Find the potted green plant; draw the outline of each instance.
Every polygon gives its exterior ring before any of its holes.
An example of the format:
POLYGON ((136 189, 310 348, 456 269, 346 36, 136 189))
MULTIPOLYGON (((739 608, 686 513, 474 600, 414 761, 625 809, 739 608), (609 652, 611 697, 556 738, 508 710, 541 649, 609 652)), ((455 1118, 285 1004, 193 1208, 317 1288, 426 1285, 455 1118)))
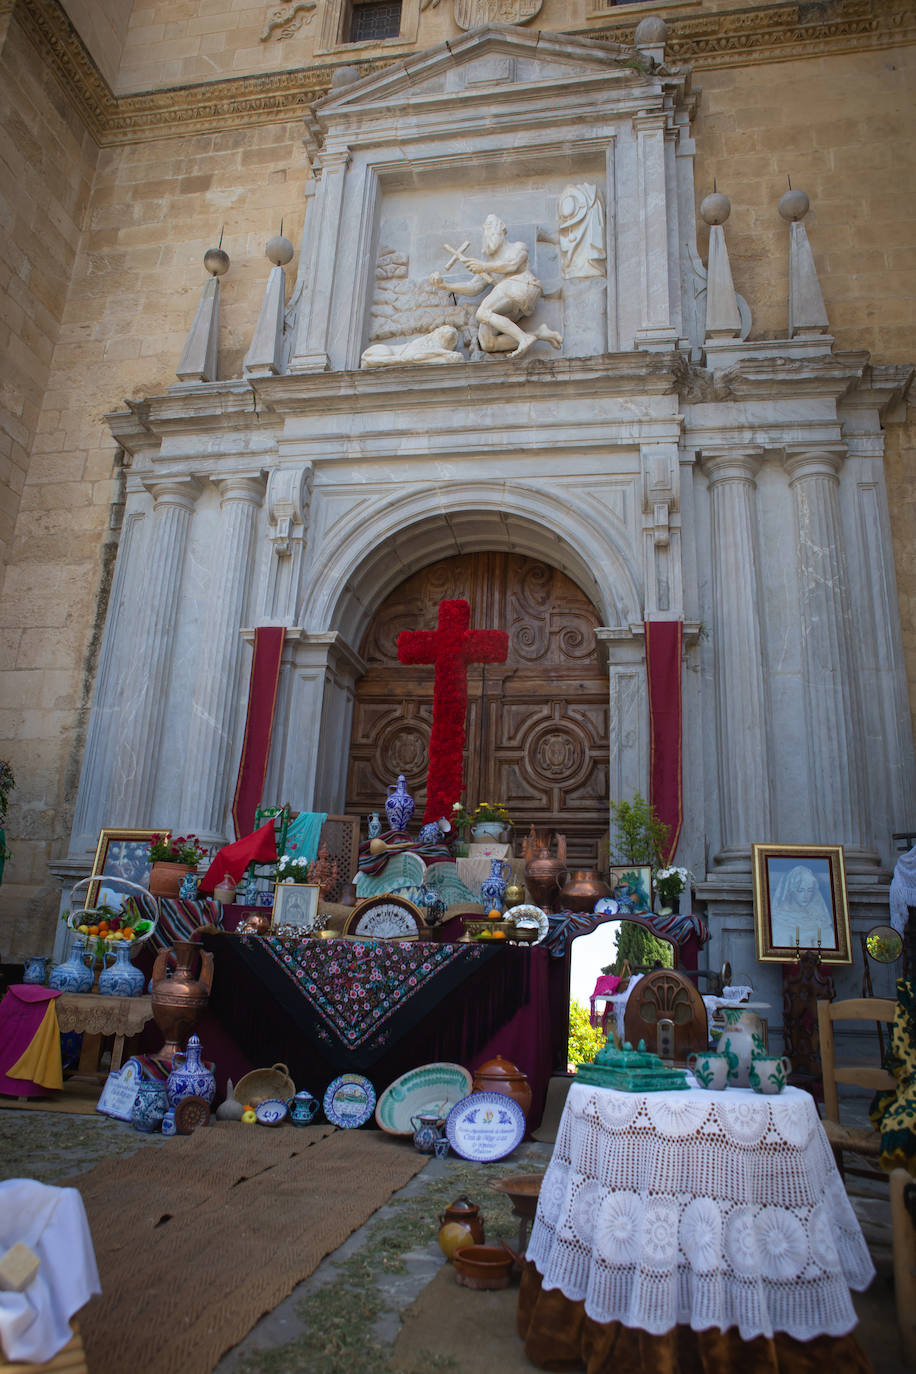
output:
POLYGON ((616 832, 616 843, 611 846, 613 862, 617 864, 650 865, 654 870, 663 867, 665 852, 669 837, 669 826, 658 817, 653 807, 637 792, 630 801, 611 802, 610 809, 613 828, 616 832))
POLYGON ((512 823, 505 803, 501 802, 494 803, 486 802, 480 802, 471 815, 471 833, 475 840, 498 839, 509 829, 512 823))
POLYGON ((669 914, 679 902, 680 894, 684 892, 693 880, 693 875, 686 868, 672 866, 655 870, 653 877, 656 894, 661 905, 660 914, 669 914))
POLYGON ((150 844, 149 857, 152 863, 149 881, 149 891, 153 896, 174 899, 178 897, 181 881, 186 874, 196 868, 206 851, 200 844, 195 834, 174 837, 155 833, 150 844))

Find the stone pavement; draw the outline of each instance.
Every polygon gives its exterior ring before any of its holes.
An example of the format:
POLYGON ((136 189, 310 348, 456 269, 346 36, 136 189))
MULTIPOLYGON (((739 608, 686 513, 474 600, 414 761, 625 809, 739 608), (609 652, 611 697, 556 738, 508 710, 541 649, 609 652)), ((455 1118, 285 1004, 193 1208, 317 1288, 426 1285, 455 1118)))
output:
MULTIPOLYGON (((528 1141, 500 1165, 477 1165, 455 1158, 429 1161, 426 1168, 358 1230, 280 1305, 256 1324, 247 1337, 218 1363, 215 1374, 343 1374, 357 1368, 364 1374, 422 1374, 432 1370, 479 1374, 481 1349, 492 1351, 487 1365, 503 1374, 531 1371, 514 1330, 515 1289, 500 1293, 473 1293, 452 1282, 436 1243, 439 1212, 458 1195, 467 1192, 485 1213, 489 1239, 501 1236, 514 1244, 518 1224, 503 1196, 489 1190, 490 1179, 499 1174, 536 1171, 549 1161, 552 1145, 528 1141)), ((168 1149, 167 1138, 137 1134, 130 1126, 101 1117, 78 1117, 51 1112, 0 1110, 0 1178, 24 1176, 55 1184, 112 1156, 122 1156, 152 1144, 168 1149)), ((858 1335, 878 1374, 899 1374, 905 1367, 899 1354, 887 1230, 888 1207, 881 1197, 855 1202, 879 1272, 868 1293, 854 1296, 860 1319, 858 1335)))

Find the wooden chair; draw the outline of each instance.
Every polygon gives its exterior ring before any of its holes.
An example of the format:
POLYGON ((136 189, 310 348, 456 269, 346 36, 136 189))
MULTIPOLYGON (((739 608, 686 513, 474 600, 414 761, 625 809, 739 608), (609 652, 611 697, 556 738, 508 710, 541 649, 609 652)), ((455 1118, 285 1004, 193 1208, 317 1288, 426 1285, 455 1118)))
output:
POLYGON ((657 1052, 659 1022, 666 1019, 674 1024, 673 1059, 682 1063, 690 1052, 704 1050, 708 1044, 708 1029, 706 1008, 695 985, 681 973, 672 969, 656 969, 642 978, 627 1001, 624 1019, 625 1038, 635 1047, 642 1038, 650 1051, 657 1052))
MULTIPOLYGON (((878 1066, 858 1065, 836 1065, 833 1024, 837 1021, 893 1022, 897 1002, 892 999, 876 998, 856 998, 836 1002, 818 1001, 817 1009, 824 1096, 823 1126, 834 1153, 840 1173, 844 1175, 843 1152, 847 1151, 876 1160, 880 1152, 881 1135, 871 1127, 854 1127, 841 1124, 837 1086, 841 1083, 875 1091, 897 1088, 897 1080, 886 1070, 878 1066)), ((887 1175, 879 1170, 848 1166, 848 1173, 885 1179, 887 1175)))

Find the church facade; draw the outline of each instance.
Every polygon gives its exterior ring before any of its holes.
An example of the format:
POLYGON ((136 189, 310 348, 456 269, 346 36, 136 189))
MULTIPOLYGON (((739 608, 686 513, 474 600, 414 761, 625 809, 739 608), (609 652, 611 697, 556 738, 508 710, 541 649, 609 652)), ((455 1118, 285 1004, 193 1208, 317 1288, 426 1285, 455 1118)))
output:
MULTIPOLYGON (((884 916, 894 834, 916 824, 912 716, 915 571, 905 529, 914 502, 905 408, 916 354, 902 308, 906 194, 884 152, 905 142, 893 120, 913 65, 911 21, 891 8, 838 6, 833 21, 806 30, 786 12, 697 6, 513 4, 251 5, 192 27, 180 4, 134 4, 125 27, 48 0, 6 5, 3 58, 18 70, 22 109, 43 98, 45 179, 28 190, 53 268, 33 249, 27 290, 50 301, 20 335, 46 361, 39 389, 11 369, 12 433, 23 451, 4 580, 8 745, 18 782, 8 830, 15 861, 1 890, 4 944, 21 955, 51 943, 60 889, 87 871, 100 828, 167 825, 214 843, 229 837, 255 627, 285 629, 266 796, 305 809, 341 811, 369 797, 350 764, 378 612, 412 577, 477 556, 514 558, 521 581, 563 574, 589 611, 554 605, 543 634, 561 644, 587 639, 582 662, 606 684, 604 702, 564 689, 550 709, 529 707, 507 672, 492 703, 494 786, 525 815, 544 785, 550 823, 578 834, 583 859, 609 801, 648 792, 651 758, 645 639, 654 622, 681 624, 681 862, 696 875, 713 934, 710 962, 754 969, 750 847, 754 841, 844 845, 854 933, 884 916), (843 123, 832 110, 854 72, 872 107, 843 123), (853 160, 863 184, 861 199, 830 190, 853 160), (825 144, 802 115, 823 102, 825 144), (247 49, 238 23, 262 26, 247 49)), ((370 776, 411 758, 420 781, 427 714, 385 713, 381 703, 370 776)), ((526 658, 524 615, 499 624, 526 658)), ((28 167, 27 133, 10 109, 10 125, 28 167)))

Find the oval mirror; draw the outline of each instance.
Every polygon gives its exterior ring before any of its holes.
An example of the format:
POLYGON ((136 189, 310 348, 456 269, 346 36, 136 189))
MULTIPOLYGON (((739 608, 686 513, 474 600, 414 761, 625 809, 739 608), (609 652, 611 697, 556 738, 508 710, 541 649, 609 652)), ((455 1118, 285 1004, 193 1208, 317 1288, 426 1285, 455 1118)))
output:
POLYGON ((903 943, 901 935, 890 925, 876 925, 865 935, 865 947, 869 956, 877 962, 888 964, 896 961, 902 953, 903 943))

